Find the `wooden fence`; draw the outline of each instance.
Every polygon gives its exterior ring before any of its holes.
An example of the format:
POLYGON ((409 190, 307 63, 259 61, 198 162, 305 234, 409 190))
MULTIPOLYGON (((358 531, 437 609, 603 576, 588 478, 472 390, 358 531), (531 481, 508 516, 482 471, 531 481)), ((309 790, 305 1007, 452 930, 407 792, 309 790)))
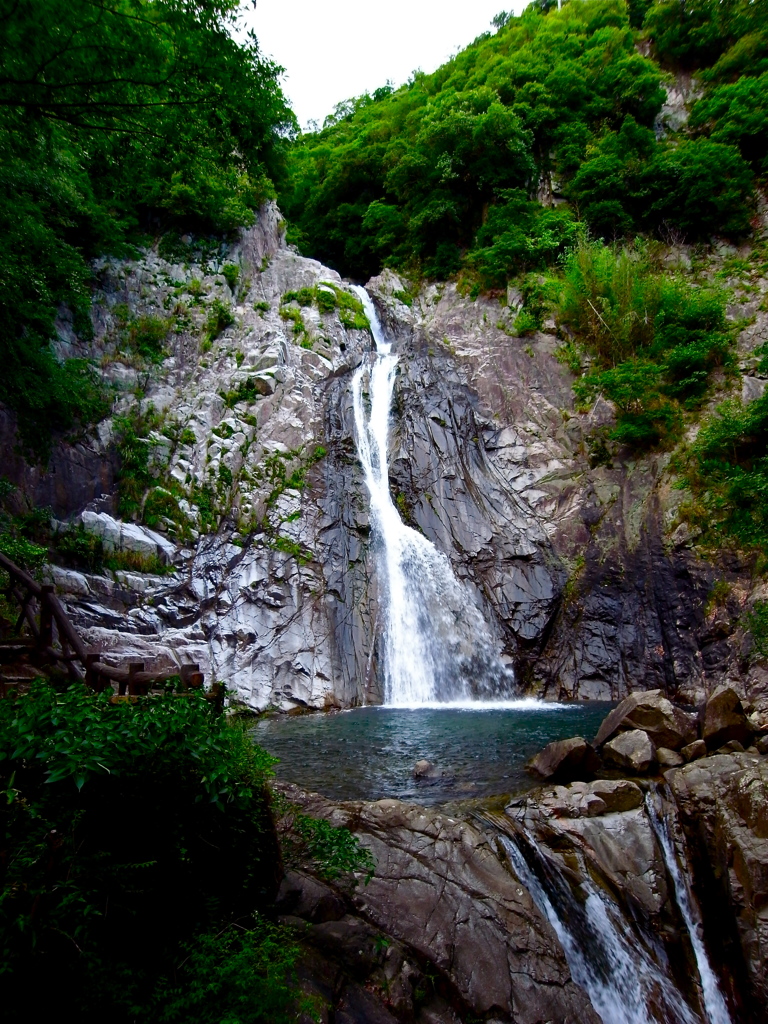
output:
MULTIPOLYGON (((103 652, 89 650, 68 617, 51 585, 40 584, 0 551, 0 569, 7 573, 10 581, 5 593, 18 604, 20 611, 13 633, 18 637, 26 623, 32 637, 29 653, 33 664, 40 665, 52 662, 62 664, 73 681, 82 681, 96 693, 111 687, 116 691, 112 699, 116 702, 148 694, 152 688, 164 687, 170 680, 180 677, 182 693, 204 688, 205 678, 198 664, 186 664, 161 670, 146 671, 144 662, 132 661, 116 666, 103 661, 103 652)), ((225 692, 220 684, 214 684, 205 695, 221 708, 225 692)), ((5 696, 6 686, 4 681, 1 694, 5 696)))

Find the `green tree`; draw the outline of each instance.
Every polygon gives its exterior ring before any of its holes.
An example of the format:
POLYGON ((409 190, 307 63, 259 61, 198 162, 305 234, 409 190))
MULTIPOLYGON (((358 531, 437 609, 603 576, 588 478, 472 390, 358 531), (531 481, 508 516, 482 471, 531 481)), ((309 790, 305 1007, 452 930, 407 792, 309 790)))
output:
POLYGON ((92 394, 93 375, 82 367, 61 365, 50 347, 56 315, 70 316, 79 335, 87 340, 90 333, 90 259, 99 253, 129 253, 131 245, 169 228, 223 232, 252 222, 256 207, 274 192, 271 180, 283 174, 286 145, 296 125, 278 84, 280 69, 262 57, 252 36, 238 43, 232 34, 239 14, 236 0, 199 4, 179 0, 0 0, 0 145, 5 155, 0 171, 0 342, 5 372, 0 379, 0 399, 17 413, 22 439, 44 456, 50 433, 102 416, 105 404, 92 394))

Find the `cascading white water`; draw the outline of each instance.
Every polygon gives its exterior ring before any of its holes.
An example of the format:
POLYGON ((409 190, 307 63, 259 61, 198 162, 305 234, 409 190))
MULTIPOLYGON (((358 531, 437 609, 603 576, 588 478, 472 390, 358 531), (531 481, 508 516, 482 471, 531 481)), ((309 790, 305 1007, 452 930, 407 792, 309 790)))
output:
MULTIPOLYGON (((631 933, 615 906, 587 881, 581 885, 586 898, 583 903, 576 899, 567 880, 557 866, 540 854, 532 837, 527 837, 529 854, 536 859, 537 871, 530 865, 521 848, 508 837, 501 835, 500 840, 517 875, 555 931, 562 946, 573 978, 587 993, 594 1008, 605 1024, 701 1024, 700 1018, 688 1007, 672 981, 631 933)), ((663 952, 659 949, 656 953, 663 964, 663 952)))
POLYGON ((726 1003, 708 957, 701 933, 701 921, 697 905, 690 887, 679 865, 670 833, 667 820, 661 812, 653 795, 649 793, 646 797, 646 810, 663 855, 666 867, 673 884, 675 898, 688 933, 696 962, 701 986, 703 1006, 708 1024, 733 1024, 726 1003))
POLYGON ((418 531, 404 525, 390 494, 388 458, 389 416, 398 359, 386 341, 374 305, 364 288, 354 288, 364 306, 376 345, 376 357, 372 367, 362 365, 355 373, 352 386, 358 450, 370 496, 371 521, 379 547, 379 572, 385 605, 383 645, 385 704, 403 707, 445 703, 463 704, 479 698, 507 697, 513 692, 514 677, 499 659, 481 613, 468 592, 455 577, 447 557, 418 531), (369 374, 370 407, 367 416, 364 398, 364 378, 369 374))

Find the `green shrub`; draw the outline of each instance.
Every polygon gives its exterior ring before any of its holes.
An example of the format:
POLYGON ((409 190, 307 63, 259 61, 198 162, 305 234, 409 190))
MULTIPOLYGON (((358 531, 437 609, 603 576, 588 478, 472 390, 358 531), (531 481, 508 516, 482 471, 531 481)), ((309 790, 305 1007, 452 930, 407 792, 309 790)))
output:
POLYGON ((240 1024, 294 1024, 303 1002, 297 994, 294 966, 300 951, 289 930, 278 926, 258 915, 245 926, 230 927, 218 934, 202 934, 184 947, 182 964, 175 974, 159 983, 155 1000, 158 1024, 220 1024, 224 1021, 240 1024))
POLYGON ((114 418, 116 446, 120 464, 116 476, 118 499, 118 513, 123 519, 135 516, 141 508, 144 496, 155 480, 150 461, 155 446, 149 435, 161 425, 161 416, 156 413, 153 406, 149 405, 146 409, 135 407, 128 414, 114 418))
POLYGON ((205 327, 205 336, 207 341, 211 343, 217 339, 225 329, 234 323, 234 316, 230 307, 215 297, 208 307, 208 310, 205 327))
POLYGON ((150 490, 144 501, 142 514, 143 522, 150 527, 156 527, 163 518, 171 520, 176 523, 180 523, 183 519, 177 498, 169 491, 164 488, 156 486, 150 490))
POLYGON ((173 322, 156 316, 142 316, 128 323, 128 342, 131 348, 148 362, 157 363, 162 362, 166 355, 164 347, 173 322))
POLYGON ((329 288, 318 286, 315 291, 315 299, 318 310, 322 313, 331 313, 337 308, 337 300, 335 292, 329 288))
POLYGON ((291 960, 274 947, 282 934, 257 921, 241 942, 225 940, 216 956, 214 935, 227 935, 234 921, 248 921, 273 900, 279 876, 279 855, 266 786, 274 760, 252 744, 242 730, 214 712, 202 695, 158 696, 116 706, 76 685, 61 694, 40 682, 14 701, 0 701, 0 782, 3 790, 0 870, 4 898, 0 905, 0 946, 4 968, 0 976, 0 992, 9 1021, 41 1019, 56 1007, 85 1020, 183 1019, 181 1006, 207 1002, 193 975, 178 968, 186 958, 210 960, 206 984, 226 988, 227 977, 241 976, 231 1002, 242 1002, 246 977, 253 986, 252 999, 272 1000, 276 1015, 288 994, 285 981, 291 960), (222 963, 225 947, 240 965, 222 963))
POLYGON ((508 279, 516 274, 545 266, 553 262, 575 242, 577 235, 577 226, 570 210, 561 208, 543 209, 540 204, 531 201, 523 190, 511 190, 502 194, 503 201, 490 208, 486 221, 476 235, 475 246, 466 259, 467 265, 479 275, 484 286, 490 288, 504 287, 508 279))
POLYGON ((768 600, 756 601, 747 619, 747 625, 752 635, 754 655, 759 658, 768 658, 768 600))
POLYGON ((729 362, 733 339, 731 328, 726 319, 724 293, 714 289, 692 288, 654 270, 643 247, 632 250, 609 248, 597 242, 580 242, 565 261, 562 287, 555 303, 558 321, 574 333, 595 361, 589 372, 573 384, 575 393, 582 405, 601 392, 616 405, 619 421, 609 437, 637 448, 669 443, 681 434, 683 409, 697 409, 709 390, 712 371, 729 362))
POLYGON ((124 571, 161 576, 171 574, 175 571, 173 566, 166 563, 156 555, 146 555, 138 552, 120 549, 105 553, 103 560, 103 567, 112 572, 124 571))
POLYGON ((53 536, 52 540, 57 558, 63 560, 66 565, 96 573, 100 572, 104 566, 105 553, 102 539, 86 530, 82 522, 76 527, 57 531, 53 536))
POLYGON ((241 268, 236 264, 227 264, 222 267, 221 272, 227 283, 231 291, 234 293, 241 275, 241 268))
POLYGON ((703 425, 681 462, 683 480, 692 492, 694 503, 688 508, 689 516, 699 525, 705 526, 705 535, 716 542, 732 538, 745 547, 763 550, 768 546, 768 427, 768 394, 746 405, 733 401, 723 403, 703 425))

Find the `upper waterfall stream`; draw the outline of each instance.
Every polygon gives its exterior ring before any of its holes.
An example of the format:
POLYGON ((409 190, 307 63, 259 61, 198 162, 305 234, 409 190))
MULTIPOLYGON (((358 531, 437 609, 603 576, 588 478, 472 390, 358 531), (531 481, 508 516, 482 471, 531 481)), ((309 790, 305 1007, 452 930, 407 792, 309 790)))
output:
POLYGON ((426 537, 403 522, 390 492, 388 453, 390 413, 398 360, 384 334, 372 300, 362 287, 355 287, 369 320, 377 352, 373 366, 362 364, 353 377, 352 387, 358 451, 370 497, 370 507, 383 600, 384 622, 383 637, 384 703, 399 707, 456 704, 511 698, 514 694, 514 675, 502 662, 481 612, 467 588, 456 579, 448 559, 426 537))

